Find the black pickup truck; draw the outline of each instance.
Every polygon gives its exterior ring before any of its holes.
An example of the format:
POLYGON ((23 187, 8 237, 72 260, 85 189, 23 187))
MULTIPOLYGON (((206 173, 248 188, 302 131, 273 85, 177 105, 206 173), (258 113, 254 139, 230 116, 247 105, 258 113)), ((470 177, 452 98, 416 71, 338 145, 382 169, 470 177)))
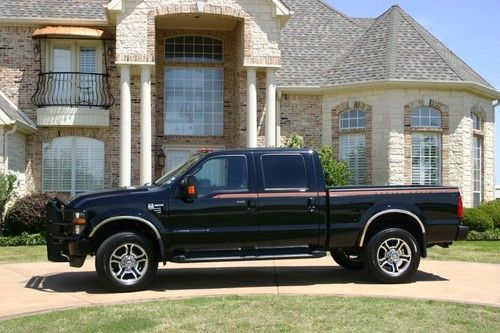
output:
POLYGON ((118 291, 129 291, 143 289, 153 281, 159 263, 168 261, 182 263, 216 261, 301 258, 323 257, 329 252, 337 263, 346 269, 359 270, 365 268, 378 280, 385 283, 400 283, 410 280, 418 268, 421 257, 425 257, 427 248, 434 245, 449 246, 453 241, 465 239, 469 229, 461 225, 463 209, 458 188, 448 187, 392 186, 376 187, 325 187, 324 175, 318 155, 314 151, 305 149, 245 149, 200 153, 169 172, 150 186, 102 191, 76 196, 66 204, 54 199, 47 204, 48 260, 58 262, 69 262, 72 267, 81 267, 87 255, 96 255, 95 266, 100 280, 107 288, 118 291))

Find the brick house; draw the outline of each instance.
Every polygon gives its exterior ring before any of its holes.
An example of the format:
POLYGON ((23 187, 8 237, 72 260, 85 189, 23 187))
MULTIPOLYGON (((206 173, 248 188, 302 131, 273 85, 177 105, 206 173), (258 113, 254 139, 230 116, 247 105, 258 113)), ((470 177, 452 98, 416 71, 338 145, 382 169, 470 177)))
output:
POLYGON ((202 147, 225 148, 280 145, 284 135, 300 134, 309 146, 332 145, 338 158, 347 161, 352 174, 351 184, 415 184, 460 186, 466 206, 494 198, 493 133, 494 109, 492 102, 500 99, 500 93, 435 38, 399 7, 395 5, 377 18, 349 18, 319 0, 45 0, 3 0, 0 7, 0 167, 23 174, 26 191, 56 191, 72 193, 111 187, 148 183, 202 147))

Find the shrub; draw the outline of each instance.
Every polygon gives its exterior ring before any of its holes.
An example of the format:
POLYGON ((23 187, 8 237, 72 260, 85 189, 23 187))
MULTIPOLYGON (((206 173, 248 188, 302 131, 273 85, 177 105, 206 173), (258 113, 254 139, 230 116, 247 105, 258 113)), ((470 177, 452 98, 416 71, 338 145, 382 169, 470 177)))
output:
POLYGON ((41 245, 45 245, 46 243, 45 237, 41 233, 35 234, 22 233, 21 235, 16 236, 4 237, 0 237, 0 246, 26 246, 41 245))
POLYGON ((7 203, 10 199, 12 195, 14 189, 14 185, 16 180, 17 179, 15 175, 9 174, 0 174, 0 221, 4 220, 3 219, 3 214, 7 203))
POLYGON ((495 200, 497 201, 491 201, 483 204, 479 206, 479 210, 480 209, 485 212, 493 219, 494 225, 495 227, 500 229, 500 201, 495 200))
POLYGON ((69 198, 67 195, 59 194, 33 194, 22 198, 18 199, 12 207, 7 213, 4 221, 3 230, 4 235, 11 236, 21 235, 24 232, 33 234, 34 233, 45 233, 45 212, 46 214, 45 206, 48 201, 57 196, 60 200, 65 201, 69 198))
POLYGON ((324 170, 325 178, 325 182, 327 186, 340 186, 347 185, 349 180, 350 174, 347 164, 336 160, 333 157, 333 149, 329 146, 324 146, 319 149, 318 153, 321 163, 324 170))
POLYGON ((467 241, 500 241, 500 229, 495 229, 491 230, 487 230, 483 232, 474 231, 470 231, 470 232, 467 237, 467 241))
POLYGON ((293 134, 291 135, 287 136, 284 141, 284 146, 288 148, 303 148, 304 146, 304 141, 303 137, 293 134))
POLYGON ((470 230, 482 232, 493 228, 494 225, 492 217, 482 210, 478 208, 471 208, 469 209, 465 209, 465 213, 462 222, 465 225, 469 226, 470 230))

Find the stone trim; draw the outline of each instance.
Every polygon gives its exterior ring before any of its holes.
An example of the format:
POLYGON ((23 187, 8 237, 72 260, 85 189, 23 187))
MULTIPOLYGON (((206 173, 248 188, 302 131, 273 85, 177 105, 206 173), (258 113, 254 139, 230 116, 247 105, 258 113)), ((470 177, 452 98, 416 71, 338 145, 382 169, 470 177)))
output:
POLYGON ((449 107, 443 103, 436 100, 430 99, 424 102, 424 98, 410 102, 404 106, 404 157, 405 161, 404 172, 404 177, 407 184, 412 184, 412 169, 411 146, 412 141, 411 136, 412 133, 441 133, 441 185, 449 185, 449 113, 449 107), (411 123, 411 111, 414 109, 421 107, 430 107, 440 112, 441 116, 441 128, 412 128, 411 123))
POLYGON ((366 163, 367 167, 366 172, 366 183, 369 184, 372 182, 372 114, 372 106, 360 101, 357 101, 353 103, 345 102, 336 106, 332 110, 332 146, 337 148, 337 152, 333 152, 338 156, 340 147, 340 134, 357 133, 365 133, 366 137, 366 163), (356 109, 365 113, 365 129, 340 129, 340 114, 346 111, 353 110, 351 109, 356 109))

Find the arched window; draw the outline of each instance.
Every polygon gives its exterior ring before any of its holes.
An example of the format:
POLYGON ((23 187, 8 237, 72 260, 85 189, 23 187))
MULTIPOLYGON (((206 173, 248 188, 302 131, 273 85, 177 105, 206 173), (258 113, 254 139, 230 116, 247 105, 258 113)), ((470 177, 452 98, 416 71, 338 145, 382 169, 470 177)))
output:
POLYGON ((420 130, 413 132, 411 136, 412 140, 412 183, 416 185, 441 185, 441 134, 438 132, 428 131, 422 131, 422 129, 441 129, 441 113, 437 110, 430 107, 420 107, 411 110, 411 125, 413 130, 420 130))
POLYGON ((478 131, 482 130, 482 120, 480 116, 475 112, 474 111, 471 115, 471 116, 473 123, 473 129, 478 131))
POLYGON ((441 128, 441 116, 440 112, 430 107, 418 107, 420 108, 413 109, 411 113, 411 124, 412 128, 441 128))
POLYGON ((164 89, 164 110, 165 114, 164 121, 164 131, 166 135, 193 136, 222 136, 224 124, 223 116, 224 104, 224 69, 214 64, 223 64, 223 41, 207 36, 177 36, 166 39, 165 44, 165 60, 169 63, 193 63, 189 66, 182 66, 178 64, 170 64, 164 70, 165 82, 164 89), (195 66, 200 63, 204 63, 203 67, 195 66))
MULTIPOLYGON (((480 205, 482 201, 483 172, 483 136, 479 133, 475 132, 473 136, 472 153, 473 175, 473 205, 476 207, 480 205)), ((482 119, 480 115, 476 112, 472 112, 471 116, 473 124, 473 131, 482 131, 482 119)))
POLYGON ((352 185, 359 185, 366 184, 367 180, 366 151, 366 132, 365 134, 366 117, 365 112, 356 109, 352 109, 341 113, 339 118, 341 133, 339 139, 339 159, 347 163, 351 175, 349 183, 352 185))
POLYGON ((171 62, 190 62, 213 63, 221 63, 223 60, 223 42, 220 40, 209 36, 188 35, 184 36, 178 36, 165 39, 165 60, 171 62))
POLYGON ((63 192, 72 194, 103 189, 104 185, 104 142, 91 138, 70 136, 68 137, 59 137, 43 142, 42 183, 42 192, 63 192))

